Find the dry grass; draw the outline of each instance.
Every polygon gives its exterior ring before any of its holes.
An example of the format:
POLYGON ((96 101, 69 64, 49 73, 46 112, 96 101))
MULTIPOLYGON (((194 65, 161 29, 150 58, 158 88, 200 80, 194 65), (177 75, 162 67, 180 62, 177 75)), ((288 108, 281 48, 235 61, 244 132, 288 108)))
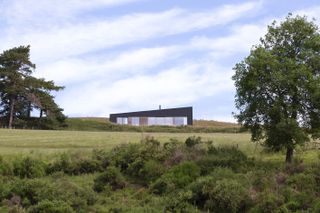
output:
POLYGON ((195 127, 207 127, 224 128, 240 128, 240 125, 236 123, 227 122, 223 122, 211 120, 194 120, 193 123, 195 127))

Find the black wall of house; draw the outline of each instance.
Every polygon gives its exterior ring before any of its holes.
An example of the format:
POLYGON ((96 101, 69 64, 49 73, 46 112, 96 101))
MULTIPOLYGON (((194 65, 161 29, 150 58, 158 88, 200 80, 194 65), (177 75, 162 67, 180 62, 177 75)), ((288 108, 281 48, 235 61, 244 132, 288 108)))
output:
POLYGON ((110 114, 110 116, 109 118, 111 122, 116 123, 118 117, 187 117, 187 124, 189 125, 193 125, 193 108, 191 107, 183 107, 181 108, 176 108, 166 109, 154 110, 146 111, 130 112, 124 113, 110 114))

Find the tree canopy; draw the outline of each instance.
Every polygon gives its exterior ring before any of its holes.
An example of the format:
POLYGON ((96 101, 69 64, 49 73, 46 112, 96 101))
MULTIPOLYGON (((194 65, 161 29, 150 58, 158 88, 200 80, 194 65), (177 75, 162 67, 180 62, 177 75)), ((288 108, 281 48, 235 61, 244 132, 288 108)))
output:
POLYGON ((294 148, 298 145, 302 144, 310 139, 309 135, 315 138, 320 138, 320 36, 318 26, 312 21, 308 21, 307 17, 295 16, 289 14, 284 21, 279 24, 275 21, 269 26, 267 34, 262 38, 260 43, 252 48, 250 55, 233 68, 236 72, 233 78, 236 88, 236 94, 235 99, 236 107, 239 111, 235 118, 246 127, 252 131, 252 141, 264 141, 264 144, 276 151, 287 149, 286 162, 291 162, 294 148))
POLYGON ((36 119, 31 119, 31 111, 37 108, 40 112, 40 119, 36 120, 37 124, 48 122, 48 121, 53 122, 63 123, 65 118, 62 112, 63 110, 54 102, 54 96, 50 93, 53 91, 60 91, 65 87, 56 86, 53 81, 47 81, 42 78, 36 78, 32 76, 36 66, 30 60, 30 46, 20 46, 4 51, 0 56, 0 117, 6 122, 8 127, 11 128, 15 125, 26 125, 31 121, 36 119), (45 118, 41 119, 43 117, 43 113, 45 113, 45 118))

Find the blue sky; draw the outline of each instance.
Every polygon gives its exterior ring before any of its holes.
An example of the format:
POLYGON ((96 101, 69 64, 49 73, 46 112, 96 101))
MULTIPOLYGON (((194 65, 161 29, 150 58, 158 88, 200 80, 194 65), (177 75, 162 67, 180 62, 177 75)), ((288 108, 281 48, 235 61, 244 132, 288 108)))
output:
POLYGON ((110 113, 117 112, 155 109, 161 104, 163 108, 186 106, 194 106, 194 118, 227 121, 233 121, 232 112, 236 111, 234 105, 235 88, 231 79, 234 65, 248 55, 252 46, 266 33, 267 27, 273 20, 282 20, 290 11, 294 14, 306 15, 310 18, 316 18, 319 25, 320 17, 320 3, 315 0, 304 1, 292 0, 229 1, 195 0, 88 0, 0 0, 0 51, 20 45, 31 45, 31 59, 37 66, 35 76, 53 80, 58 84, 66 86, 64 91, 56 94, 56 100, 68 116, 100 116, 107 117, 110 113))

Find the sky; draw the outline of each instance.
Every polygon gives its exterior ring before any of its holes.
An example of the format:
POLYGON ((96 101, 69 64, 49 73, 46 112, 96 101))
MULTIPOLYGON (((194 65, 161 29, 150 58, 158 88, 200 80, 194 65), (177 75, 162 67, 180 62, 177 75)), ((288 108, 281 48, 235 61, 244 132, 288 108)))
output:
POLYGON ((244 1, 236 0, 230 1, 194 0, 42 0, 0 0, 0 52, 21 45, 31 45, 31 61, 36 64, 35 76, 54 81, 56 84, 66 86, 63 91, 55 94, 57 103, 63 108, 66 115, 70 117, 108 117, 110 113, 157 109, 160 104, 163 109, 184 106, 193 106, 194 118, 235 122, 232 112, 237 112, 234 105, 235 86, 231 78, 234 73, 233 67, 250 53, 252 46, 259 43, 259 39, 267 33, 267 27, 273 20, 282 21, 289 12, 314 18, 316 23, 320 25, 320 2, 316 0, 272 0, 244 1))

